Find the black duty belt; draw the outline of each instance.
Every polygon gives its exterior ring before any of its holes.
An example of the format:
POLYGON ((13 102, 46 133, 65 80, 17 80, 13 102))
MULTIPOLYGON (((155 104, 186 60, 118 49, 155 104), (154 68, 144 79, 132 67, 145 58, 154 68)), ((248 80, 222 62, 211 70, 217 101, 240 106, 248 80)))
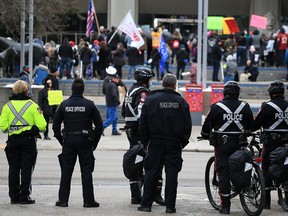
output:
POLYGON ((266 133, 265 136, 266 134, 267 138, 274 140, 283 139, 288 139, 288 134, 286 133, 266 133))
POLYGON ((86 135, 88 136, 89 134, 89 130, 83 130, 79 131, 70 131, 66 132, 66 135, 75 135, 79 136, 86 135))
POLYGON ((218 141, 219 142, 223 144, 225 144, 229 141, 238 141, 240 143, 246 142, 247 140, 245 135, 241 134, 240 135, 238 134, 233 135, 231 134, 216 134, 216 137, 218 141))

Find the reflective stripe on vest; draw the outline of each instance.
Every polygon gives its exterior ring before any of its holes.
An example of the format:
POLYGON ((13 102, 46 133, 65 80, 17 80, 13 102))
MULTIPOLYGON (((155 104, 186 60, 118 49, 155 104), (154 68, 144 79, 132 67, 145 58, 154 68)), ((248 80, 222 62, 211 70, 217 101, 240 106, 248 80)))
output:
MULTIPOLYGON (((225 105, 222 103, 219 102, 215 104, 219 106, 228 114, 239 114, 243 108, 244 108, 245 104, 246 103, 242 102, 241 103, 237 109, 236 109, 234 113, 225 105)), ((229 120, 218 130, 220 132, 224 132, 225 128, 226 130, 228 126, 233 122, 234 122, 241 131, 242 132, 244 132, 244 128, 242 124, 241 124, 239 120, 229 120)))
POLYGON ((29 123, 22 117, 27 110, 33 103, 30 101, 27 102, 18 113, 15 108, 11 102, 9 101, 7 104, 11 111, 15 117, 11 123, 10 126, 9 132, 13 132, 23 128, 24 127, 29 126, 29 123), (16 125, 16 124, 19 120, 22 124, 23 125, 16 125))
MULTIPOLYGON (((136 115, 136 114, 131 104, 132 103, 125 103, 126 106, 128 106, 129 110, 133 116, 129 117, 125 117, 125 121, 138 121, 138 118, 139 120, 141 114, 142 104, 141 105, 139 104, 137 108, 138 110, 138 115, 136 115)), ((139 90, 140 89, 145 87, 140 86, 140 87, 133 89, 129 94, 127 91, 126 96, 127 97, 132 97, 133 94, 139 90)))
MULTIPOLYGON (((279 118, 275 123, 268 128, 268 130, 275 130, 277 126, 279 126, 284 120, 288 126, 288 119, 283 118, 279 118)), ((282 111, 282 109, 274 103, 272 102, 268 102, 267 104, 274 108, 280 115, 280 113, 283 114, 288 112, 288 106, 285 111, 282 111)))

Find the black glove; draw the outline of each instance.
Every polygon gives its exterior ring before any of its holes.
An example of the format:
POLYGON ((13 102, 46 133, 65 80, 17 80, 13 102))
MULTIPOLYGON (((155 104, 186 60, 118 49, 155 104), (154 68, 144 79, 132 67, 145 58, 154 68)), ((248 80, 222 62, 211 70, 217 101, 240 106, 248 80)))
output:
POLYGON ((182 149, 183 149, 188 145, 189 141, 189 140, 182 139, 181 142, 182 149))
POLYGON ((31 133, 36 136, 38 136, 40 132, 39 128, 35 125, 34 124, 31 128, 31 133))
POLYGON ((63 140, 63 136, 61 134, 57 134, 57 136, 56 134, 53 136, 57 139, 61 146, 63 146, 64 142, 63 140))

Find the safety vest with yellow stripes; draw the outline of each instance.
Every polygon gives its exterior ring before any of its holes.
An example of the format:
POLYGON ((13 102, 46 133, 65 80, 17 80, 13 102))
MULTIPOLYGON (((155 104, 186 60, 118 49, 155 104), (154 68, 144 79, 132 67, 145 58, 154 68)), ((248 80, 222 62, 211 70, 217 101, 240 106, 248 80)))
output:
POLYGON ((44 117, 40 110, 39 106, 36 103, 29 99, 30 100, 11 100, 3 106, 2 111, 0 118, 0 129, 4 132, 9 134, 9 136, 19 134, 25 131, 31 130, 32 126, 35 125, 39 128, 40 131, 44 131, 46 128, 46 122, 44 117))

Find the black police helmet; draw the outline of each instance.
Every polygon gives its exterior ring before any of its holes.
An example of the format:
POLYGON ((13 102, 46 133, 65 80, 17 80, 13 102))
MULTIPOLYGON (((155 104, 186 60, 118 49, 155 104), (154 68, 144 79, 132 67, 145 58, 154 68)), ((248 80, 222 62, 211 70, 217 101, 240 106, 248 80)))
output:
POLYGON ((134 74, 135 79, 137 82, 141 82, 143 83, 147 82, 148 84, 149 79, 155 76, 155 74, 148 68, 144 67, 141 67, 137 68, 134 74))
POLYGON ((236 97, 238 98, 239 97, 240 89, 239 84, 238 86, 237 82, 232 81, 228 81, 224 86, 224 96, 229 95, 227 96, 236 97))
POLYGON ((280 81, 275 81, 271 83, 270 84, 268 87, 268 91, 271 98, 274 95, 284 95, 284 84, 280 81))

